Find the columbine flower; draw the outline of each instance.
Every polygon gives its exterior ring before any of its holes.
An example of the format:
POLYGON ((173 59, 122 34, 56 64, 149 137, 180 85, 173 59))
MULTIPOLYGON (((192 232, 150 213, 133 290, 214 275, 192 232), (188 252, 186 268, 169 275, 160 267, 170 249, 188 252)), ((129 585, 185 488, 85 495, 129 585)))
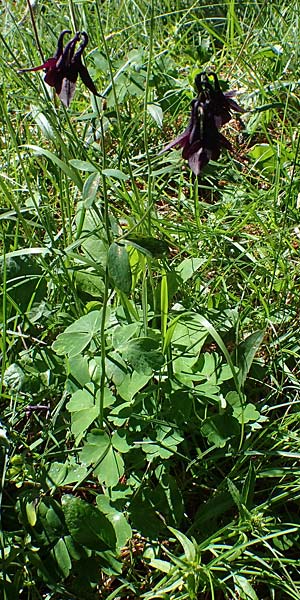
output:
POLYGON ((72 32, 68 30, 63 30, 58 39, 57 48, 56 52, 53 57, 51 57, 44 62, 43 64, 36 67, 29 68, 18 70, 21 72, 38 71, 44 69, 46 73, 44 80, 48 83, 48 85, 55 87, 55 78, 57 70, 56 65, 58 61, 61 57, 63 53, 63 39, 65 34, 69 34, 72 32))
POLYGON ((44 69, 46 73, 44 79, 47 84, 55 88, 56 92, 65 106, 69 106, 75 92, 76 82, 79 75, 87 88, 96 96, 100 96, 89 74, 87 69, 82 62, 82 53, 88 43, 88 36, 86 32, 77 32, 73 38, 66 44, 65 48, 63 48, 63 39, 65 34, 70 34, 70 30, 64 30, 60 35, 58 39, 57 50, 53 57, 46 60, 43 64, 36 67, 21 70, 20 72, 36 71, 44 69), (82 36, 83 40, 75 54, 75 46, 82 36))
POLYGON ((209 102, 214 116, 216 126, 219 128, 231 120, 232 116, 230 111, 233 111, 243 113, 244 109, 237 104, 232 98, 236 95, 236 91, 222 92, 217 75, 212 72, 208 73, 202 72, 195 77, 195 85, 198 93, 198 97, 204 102, 209 102), (213 77, 214 81, 214 88, 209 79, 209 76, 213 77))
POLYGON ((192 103, 191 119, 189 124, 185 131, 174 140, 169 143, 160 153, 164 152, 175 146, 179 146, 183 148, 182 157, 188 160, 189 165, 195 175, 198 175, 202 169, 211 159, 216 160, 219 158, 222 146, 232 151, 231 143, 219 132, 215 122, 214 115, 210 109, 209 104, 204 103, 198 99, 194 99, 192 103))
POLYGON ((179 146, 183 148, 182 154, 183 158, 187 159, 190 167, 195 175, 199 175, 202 168, 211 160, 218 160, 222 147, 232 151, 231 143, 219 132, 219 128, 231 119, 231 110, 235 110, 243 113, 243 109, 232 99, 233 92, 227 92, 223 93, 220 88, 217 76, 213 73, 209 74, 214 78, 214 88, 206 73, 199 73, 195 79, 195 83, 198 93, 198 97, 192 101, 191 115, 189 124, 185 131, 167 145, 159 154, 163 153, 175 146, 179 146))

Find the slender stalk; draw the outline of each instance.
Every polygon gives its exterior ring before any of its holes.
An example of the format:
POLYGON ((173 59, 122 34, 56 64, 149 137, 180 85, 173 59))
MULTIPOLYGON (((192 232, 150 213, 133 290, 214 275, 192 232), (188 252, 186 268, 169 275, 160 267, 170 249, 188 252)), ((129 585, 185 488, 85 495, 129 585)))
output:
MULTIPOLYGON (((151 161, 149 152, 148 137, 148 128, 147 124, 148 116, 148 108, 150 85, 149 87, 150 79, 152 62, 153 52, 153 39, 154 17, 154 0, 152 0, 151 3, 150 31, 149 38, 148 61, 147 65, 146 84, 145 88, 144 105, 144 113, 143 117, 144 125, 144 144, 147 164, 148 166, 148 188, 147 192, 148 198, 148 202, 147 211, 151 205, 152 207, 152 186, 153 182, 151 161)), ((151 235, 151 212, 149 209, 148 216, 148 234, 151 235)))
MULTIPOLYGON (((2 240, 3 244, 3 272, 2 276, 3 280, 2 312, 3 317, 2 344, 1 352, 2 356, 0 390, 0 397, 2 397, 2 392, 4 383, 4 376, 6 364, 6 332, 7 318, 6 285, 6 279, 7 275, 6 266, 6 256, 5 237, 3 232, 2 240)), ((5 452, 0 486, 0 537, 1 557, 3 566, 5 565, 5 547, 3 535, 2 520, 2 502, 3 492, 8 461, 7 447, 2 447, 2 451, 5 452)), ((3 567, 3 576, 4 587, 5 589, 6 575, 6 571, 3 567)), ((4 594, 6 599, 6 593, 4 588, 4 594)))
POLYGON ((3 281, 2 288, 3 292, 2 301, 2 316, 3 320, 2 335, 2 344, 1 353, 2 357, 1 366, 1 371, 0 392, 0 398, 2 394, 3 386, 4 374, 6 366, 6 337, 7 315, 7 305, 6 282, 6 278, 7 274, 6 265, 6 256, 5 239, 3 233, 3 275, 2 273, 3 281))
POLYGON ((276 272, 282 251, 282 244, 284 236, 286 229, 286 225, 288 214, 288 210, 293 187, 296 174, 296 170, 298 165, 298 158, 300 151, 300 136, 298 131, 297 135, 297 139, 295 155, 292 168, 290 183, 288 190, 287 197, 285 204, 283 217, 280 228, 279 233, 279 241, 277 247, 277 251, 275 257, 272 275, 268 294, 267 303, 269 304, 271 300, 271 295, 273 291, 276 277, 276 272))
POLYGON ((143 332, 145 336, 147 336, 148 328, 148 299, 147 278, 147 269, 145 269, 142 282, 142 297, 143 319, 143 332))
POLYGON ((104 414, 104 397, 106 385, 106 341, 105 328, 109 288, 108 270, 106 266, 105 275, 105 282, 103 300, 102 315, 100 335, 101 351, 101 370, 100 383, 99 406, 99 412, 100 428, 103 428, 104 414))
POLYGON ((109 49, 107 43, 103 28, 101 17, 101 12, 99 7, 99 3, 100 2, 96 1, 96 8, 98 16, 99 27, 103 46, 105 53, 108 65, 109 72, 111 83, 111 87, 114 97, 117 120, 120 138, 122 149, 130 177, 131 183, 137 203, 136 202, 137 209, 140 213, 140 217, 142 216, 144 211, 142 210, 143 206, 138 187, 137 187, 133 173, 132 168, 129 157, 127 145, 123 135, 122 119, 121 117, 117 94, 115 83, 115 78, 113 72, 109 49))
MULTIPOLYGON (((106 385, 106 343, 105 328, 109 290, 109 283, 108 268, 106 265, 105 273, 103 302, 101 328, 100 334, 101 348, 101 370, 100 385, 99 408, 100 427, 103 428, 104 410, 104 397, 106 385)), ((103 219, 107 240, 108 247, 110 246, 111 240, 111 236, 109 214, 109 202, 107 190, 106 178, 102 171, 106 168, 106 155, 103 122, 103 115, 99 113, 100 121, 100 126, 102 142, 102 168, 101 172, 102 178, 103 204, 103 219)))
POLYGON ((3 463, 2 473, 1 477, 0 486, 0 539, 1 555, 1 559, 3 567, 3 573, 4 595, 4 600, 8 599, 5 591, 7 579, 5 566, 5 543, 3 534, 2 519, 2 503, 3 491, 5 482, 5 478, 8 464, 8 453, 6 448, 2 450, 5 452, 3 463))
POLYGON ((76 32, 78 28, 77 25, 77 21, 76 17, 74 4, 72 0, 70 0, 69 3, 70 14, 73 30, 76 32))
POLYGON ((44 63, 44 57, 43 53, 39 40, 39 38, 35 21, 35 18, 33 8, 31 3, 30 0, 27 0, 28 9, 29 11, 32 25, 37 46, 39 52, 43 63, 44 63))
POLYGON ((199 179, 197 176, 194 181, 193 194, 194 198, 194 210, 195 218, 199 232, 201 229, 200 208, 199 203, 199 188, 201 189, 200 185, 199 184, 199 179))

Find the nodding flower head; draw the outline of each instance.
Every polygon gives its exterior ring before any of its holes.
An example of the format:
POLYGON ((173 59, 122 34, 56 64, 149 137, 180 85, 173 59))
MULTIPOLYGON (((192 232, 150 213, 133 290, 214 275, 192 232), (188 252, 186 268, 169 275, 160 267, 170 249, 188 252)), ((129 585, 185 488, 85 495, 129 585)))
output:
POLYGON ((219 128, 228 122, 232 119, 231 111, 242 113, 245 111, 232 99, 236 93, 235 91, 222 92, 217 75, 213 72, 206 73, 202 72, 195 77, 195 86, 198 93, 198 96, 202 101, 210 103, 213 112, 216 125, 219 128), (210 79, 213 78, 213 85, 210 79))
POLYGON ((34 67, 20 70, 21 72, 45 70, 45 75, 44 79, 47 84, 55 88, 56 92, 65 106, 69 106, 75 92, 77 77, 80 76, 85 86, 96 96, 100 96, 89 74, 87 69, 82 62, 82 53, 88 43, 88 36, 86 32, 77 32, 73 38, 64 46, 64 36, 72 32, 68 30, 63 30, 59 36, 56 51, 54 55, 48 59, 41 65, 34 67), (75 53, 76 45, 82 39, 83 41, 75 53))
POLYGON ((216 74, 201 72, 195 77, 195 86, 198 94, 197 98, 192 101, 191 108, 190 122, 185 131, 163 148, 160 154, 176 146, 182 147, 182 154, 183 158, 187 159, 190 167, 195 175, 198 175, 202 169, 209 161, 218 159, 222 148, 233 150, 230 142, 220 133, 219 128, 226 123, 232 118, 230 111, 245 112, 232 98, 235 92, 227 92, 223 93, 220 88, 219 82, 216 74), (214 78, 212 83, 210 78, 214 78))

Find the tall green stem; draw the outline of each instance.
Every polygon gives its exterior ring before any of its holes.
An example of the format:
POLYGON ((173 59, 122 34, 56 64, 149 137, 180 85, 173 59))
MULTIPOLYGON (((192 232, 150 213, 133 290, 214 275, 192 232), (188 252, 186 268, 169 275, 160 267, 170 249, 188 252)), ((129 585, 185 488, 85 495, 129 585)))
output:
POLYGON ((149 210, 152 205, 152 175, 151 171, 152 169, 150 156, 149 152, 148 141, 148 130, 147 123, 148 113, 149 91, 150 87, 149 87, 152 63, 153 49, 153 38, 154 16, 154 0, 152 0, 151 3, 150 31, 149 40, 149 45, 148 58, 146 80, 146 84, 144 100, 144 113, 143 117, 144 125, 144 145, 148 168, 148 204, 147 208, 148 212, 148 234, 151 235, 151 211, 149 210))
MULTIPOLYGON (((96 3, 96 8, 98 16, 99 26, 100 31, 101 35, 101 39, 105 53, 108 65, 109 72, 111 83, 110 85, 113 93, 118 126, 121 144, 130 177, 131 183, 134 193, 135 197, 137 200, 137 206, 142 210, 142 201, 140 195, 139 190, 136 184, 131 165, 128 153, 127 145, 123 135, 122 121, 119 107, 117 93, 115 83, 115 77, 113 73, 112 65, 110 57, 110 53, 105 36, 101 19, 101 12, 97 1, 96 3)), ((142 211, 139 215, 142 216, 142 211)))
MULTIPOLYGON (((100 333, 101 347, 101 367, 100 386, 99 411, 100 427, 103 428, 104 410, 104 401, 106 378, 106 343, 105 328, 109 290, 109 285, 108 268, 106 265, 105 274, 105 279, 103 301, 101 327, 100 333)), ((108 248, 110 246, 111 240, 109 213, 109 203, 107 191, 106 179, 103 172, 106 167, 106 156, 103 123, 103 119, 101 114, 100 119, 100 125, 102 140, 102 168, 101 173, 102 177, 103 217, 104 226, 106 234, 108 248)))

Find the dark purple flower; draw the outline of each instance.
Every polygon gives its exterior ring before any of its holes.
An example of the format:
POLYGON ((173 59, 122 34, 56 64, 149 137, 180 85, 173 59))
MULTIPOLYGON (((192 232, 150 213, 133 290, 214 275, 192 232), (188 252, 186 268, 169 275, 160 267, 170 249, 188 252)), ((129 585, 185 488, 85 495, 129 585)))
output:
POLYGON ((62 70, 63 78, 60 92, 58 94, 62 101, 67 106, 69 106, 75 92, 76 82, 79 75, 86 87, 96 96, 100 96, 89 74, 87 69, 82 62, 82 53, 88 43, 88 36, 86 32, 82 32, 81 35, 83 40, 75 54, 74 53, 76 43, 78 39, 76 36, 81 34, 77 34, 69 43, 66 47, 61 57, 56 64, 57 68, 62 70))
POLYGON ((232 99, 236 93, 235 91, 222 92, 216 73, 211 72, 207 75, 204 71, 196 76, 195 81, 195 85, 198 93, 198 97, 203 102, 209 102, 211 109, 213 112, 216 125, 219 128, 231 120, 232 116, 230 111, 233 111, 241 113, 245 110, 241 107, 232 99), (213 76, 214 82, 214 87, 208 78, 213 76))
POLYGON ((56 92, 65 106, 69 106, 75 92, 76 82, 79 75, 87 88, 96 96, 101 96, 98 92, 89 74, 87 69, 82 62, 82 53, 88 43, 88 36, 86 32, 77 32, 73 38, 63 48, 63 39, 65 34, 71 34, 70 30, 65 30, 59 35, 56 53, 42 64, 36 67, 21 70, 20 72, 35 71, 44 69, 46 74, 44 79, 47 84, 55 88, 56 92), (83 40, 75 54, 76 45, 82 36, 83 40))
POLYGON ((38 71, 44 69, 46 73, 44 80, 48 83, 48 85, 55 87, 56 70, 57 72, 56 66, 58 61, 61 57, 63 53, 63 39, 65 34, 69 34, 72 32, 69 30, 65 30, 61 32, 61 33, 58 39, 57 48, 56 52, 53 57, 51 57, 44 62, 43 64, 36 67, 29 68, 18 70, 21 72, 38 71))
POLYGON ((235 92, 229 92, 223 93, 220 88, 217 76, 213 73, 209 73, 214 79, 214 87, 206 73, 201 73, 196 76, 195 83, 198 93, 198 97, 192 101, 190 122, 185 131, 163 148, 159 155, 175 146, 179 146, 183 149, 182 154, 183 158, 187 159, 190 167, 195 175, 198 175, 202 169, 209 161, 209 160, 218 160, 222 147, 232 151, 231 143, 220 133, 219 128, 231 119, 231 109, 240 112, 244 111, 231 97, 235 92))
POLYGON ((211 159, 216 160, 219 158, 222 147, 232 150, 231 144, 219 131, 215 123, 214 115, 210 109, 209 104, 201 102, 199 99, 194 99, 192 103, 191 119, 189 124, 185 131, 167 145, 160 153, 160 154, 170 149, 175 146, 179 146, 183 148, 182 154, 183 158, 187 159, 190 167, 196 176, 202 169, 211 159))

